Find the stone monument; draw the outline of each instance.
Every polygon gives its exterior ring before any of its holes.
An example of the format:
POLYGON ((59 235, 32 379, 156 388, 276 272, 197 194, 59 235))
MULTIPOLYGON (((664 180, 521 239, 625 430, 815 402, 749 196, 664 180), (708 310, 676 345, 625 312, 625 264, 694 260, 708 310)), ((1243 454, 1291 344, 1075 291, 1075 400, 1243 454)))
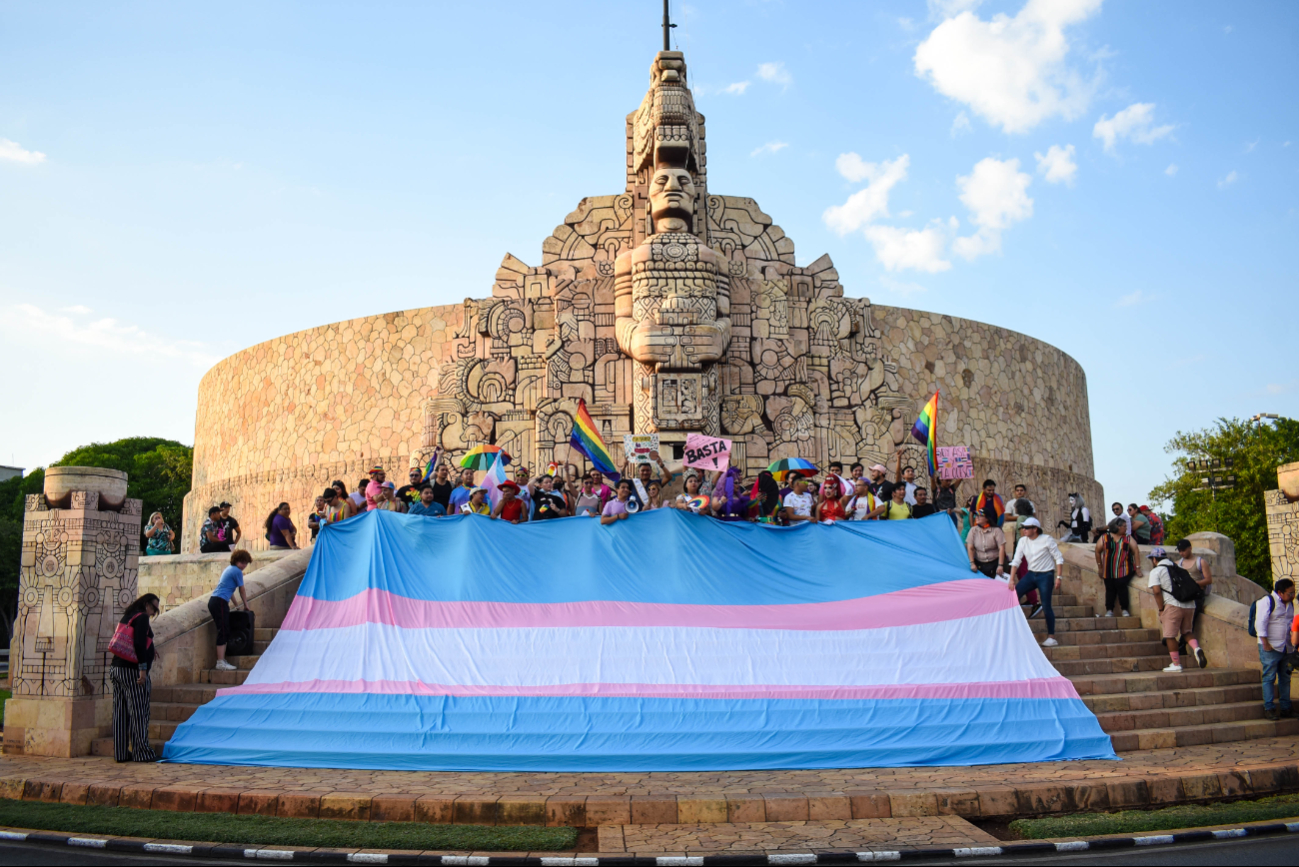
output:
POLYGON ((1284 577, 1299 582, 1299 462, 1277 467, 1278 489, 1264 493, 1273 582, 1284 577))
POLYGON ((108 645, 120 616, 135 597, 141 520, 141 500, 127 498, 127 475, 116 470, 87 467, 51 467, 46 471, 44 493, 26 497, 17 613, 10 653, 11 697, 5 707, 4 752, 67 757, 90 754, 93 739, 111 734, 111 690, 108 645))

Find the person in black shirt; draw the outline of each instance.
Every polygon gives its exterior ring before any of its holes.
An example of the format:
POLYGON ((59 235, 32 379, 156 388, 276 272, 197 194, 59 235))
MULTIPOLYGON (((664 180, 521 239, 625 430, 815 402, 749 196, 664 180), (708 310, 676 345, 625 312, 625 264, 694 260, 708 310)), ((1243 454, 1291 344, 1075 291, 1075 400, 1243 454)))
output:
POLYGON ((547 475, 542 475, 530 485, 533 504, 532 519, 537 520, 565 517, 569 514, 567 503, 562 493, 554 489, 554 477, 547 475))
POLYGON ((410 483, 399 488, 396 493, 396 500, 406 508, 420 500, 420 491, 426 487, 432 487, 431 483, 425 480, 422 471, 417 467, 411 467, 409 474, 410 483))
POLYGON ((913 494, 917 502, 912 508, 912 518, 922 518, 935 513, 937 510, 934 504, 928 502, 928 492, 926 488, 918 486, 913 494))
POLYGON ((221 502, 219 505, 222 525, 225 531, 225 539, 232 548, 237 546, 240 540, 242 533, 238 521, 231 516, 230 512, 232 507, 229 502, 221 502))
POLYGON ((111 679, 113 694, 113 726, 114 756, 117 761, 154 762, 158 760, 149 743, 148 734, 150 715, 151 682, 149 672, 155 657, 152 632, 148 620, 159 613, 159 597, 150 593, 139 597, 127 608, 119 622, 118 631, 127 625, 133 632, 130 650, 112 648, 111 679))
POLYGON ((444 509, 449 509, 450 496, 455 486, 449 479, 449 470, 445 464, 439 464, 435 471, 434 480, 431 486, 433 493, 434 502, 441 504, 444 509))

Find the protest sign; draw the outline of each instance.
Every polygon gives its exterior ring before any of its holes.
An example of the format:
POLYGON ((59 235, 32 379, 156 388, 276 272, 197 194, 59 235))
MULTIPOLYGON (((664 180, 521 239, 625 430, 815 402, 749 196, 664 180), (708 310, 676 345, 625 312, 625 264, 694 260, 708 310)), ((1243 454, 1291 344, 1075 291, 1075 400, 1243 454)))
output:
POLYGON ((684 453, 684 466, 712 471, 725 471, 728 467, 732 441, 690 432, 687 438, 684 453))
POLYGON ((628 434, 624 436, 624 454, 627 460, 633 463, 652 463, 651 452, 657 452, 659 448, 659 434, 653 434, 637 435, 628 434))
POLYGON ((956 479, 973 478, 973 465, 967 446, 936 447, 938 478, 943 479, 956 479))

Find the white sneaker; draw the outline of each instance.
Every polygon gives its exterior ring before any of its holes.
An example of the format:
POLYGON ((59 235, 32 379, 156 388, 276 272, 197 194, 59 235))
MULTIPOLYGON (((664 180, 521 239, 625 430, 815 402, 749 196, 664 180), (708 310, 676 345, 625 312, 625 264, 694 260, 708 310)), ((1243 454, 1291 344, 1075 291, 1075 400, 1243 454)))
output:
POLYGON ((1048 637, 1043 643, 1042 646, 1047 647, 1054 647, 1058 645, 1057 640, 1052 637, 1048 637))
POLYGON ((1122 616, 1125 617, 1129 617, 1131 616, 1127 610, 1123 610, 1125 611, 1122 611, 1122 616))
POLYGON ((237 670, 237 667, 225 660, 219 660, 215 665, 216 670, 227 671, 232 671, 237 670))
POLYGON ((1169 666, 1163 669, 1163 672, 1168 673, 1179 673, 1183 671, 1183 667, 1179 664, 1170 664, 1169 666))
POLYGON ((1112 612, 1107 611, 1102 614, 1098 613, 1094 616, 1098 617, 1109 617, 1113 616, 1112 612))

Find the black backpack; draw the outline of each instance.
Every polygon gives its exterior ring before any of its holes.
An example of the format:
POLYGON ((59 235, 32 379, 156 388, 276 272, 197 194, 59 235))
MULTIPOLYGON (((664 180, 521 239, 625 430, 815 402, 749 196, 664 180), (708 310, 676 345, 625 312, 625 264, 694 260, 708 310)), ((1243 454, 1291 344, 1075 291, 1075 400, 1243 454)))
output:
POLYGON ((1172 594, 1177 601, 1185 603, 1197 601, 1204 596, 1204 591, 1187 570, 1173 563, 1164 564, 1169 574, 1172 594))
MULTIPOLYGON (((1247 631, 1251 637, 1258 637, 1255 621, 1256 621, 1257 607, 1260 600, 1255 600, 1250 606, 1248 614, 1247 631)), ((1268 617, 1270 617, 1274 609, 1274 599, 1270 592, 1266 598, 1268 605, 1268 617)))

